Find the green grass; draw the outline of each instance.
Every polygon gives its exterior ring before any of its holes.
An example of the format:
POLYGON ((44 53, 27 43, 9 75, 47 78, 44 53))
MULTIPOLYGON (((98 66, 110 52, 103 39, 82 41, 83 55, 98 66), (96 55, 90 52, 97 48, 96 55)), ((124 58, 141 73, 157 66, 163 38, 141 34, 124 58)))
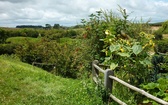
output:
POLYGON ((51 74, 41 69, 19 61, 20 60, 16 60, 16 57, 6 56, 0 56, 0 105, 93 105, 102 104, 101 97, 98 97, 99 93, 95 91, 95 86, 90 82, 83 81, 64 78, 57 76, 51 74))
POLYGON ((65 38, 60 38, 60 43, 62 43, 65 44, 63 43, 72 44, 77 41, 77 39, 73 39, 68 37, 63 37, 65 38))
POLYGON ((7 39, 6 42, 8 43, 21 44, 28 42, 35 42, 36 43, 41 41, 41 38, 37 38, 27 37, 11 37, 7 39))
POLYGON ((1 55, 0 60, 0 103, 5 104, 3 105, 9 104, 7 105, 18 104, 42 104, 46 105, 53 104, 62 104, 66 95, 66 93, 65 89, 69 86, 73 85, 74 83, 78 83, 78 81, 77 80, 67 79, 62 78, 48 73, 40 69, 27 64, 23 63, 19 61, 13 60, 11 57, 10 59, 3 56, 3 58, 1 55))

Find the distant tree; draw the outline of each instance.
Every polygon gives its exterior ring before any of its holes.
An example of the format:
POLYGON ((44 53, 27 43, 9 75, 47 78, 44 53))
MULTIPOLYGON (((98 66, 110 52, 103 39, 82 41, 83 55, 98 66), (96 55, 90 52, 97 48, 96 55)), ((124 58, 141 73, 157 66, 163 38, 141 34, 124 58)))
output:
POLYGON ((60 27, 60 25, 58 24, 54 24, 53 28, 55 29, 59 29, 60 27))
POLYGON ((46 26, 46 29, 51 29, 53 27, 49 24, 44 25, 46 26))
POLYGON ((39 25, 17 25, 16 28, 43 28, 43 26, 39 25))
POLYGON ((83 28, 85 26, 81 25, 75 25, 74 28, 83 28))

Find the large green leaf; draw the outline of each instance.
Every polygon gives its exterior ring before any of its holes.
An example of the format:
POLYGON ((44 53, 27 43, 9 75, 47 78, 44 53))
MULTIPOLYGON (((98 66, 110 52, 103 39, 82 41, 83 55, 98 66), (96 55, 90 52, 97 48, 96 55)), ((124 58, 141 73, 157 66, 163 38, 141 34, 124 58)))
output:
POLYGON ((151 61, 149 59, 145 59, 141 61, 140 62, 139 60, 140 64, 145 65, 143 66, 151 65, 151 61))
POLYGON ((133 45, 132 50, 133 48, 133 53, 137 55, 143 50, 141 45, 133 45))
POLYGON ((117 67, 118 67, 118 64, 112 63, 111 62, 110 69, 113 70, 117 67))
POLYGON ((148 85, 143 85, 143 88, 149 90, 153 89, 158 88, 159 84, 158 83, 154 83, 152 82, 150 83, 146 84, 148 85))
POLYGON ((111 52, 118 51, 120 49, 120 45, 110 45, 109 49, 110 49, 111 52))
POLYGON ((122 53, 120 52, 117 54, 123 57, 130 57, 130 54, 128 53, 122 53))

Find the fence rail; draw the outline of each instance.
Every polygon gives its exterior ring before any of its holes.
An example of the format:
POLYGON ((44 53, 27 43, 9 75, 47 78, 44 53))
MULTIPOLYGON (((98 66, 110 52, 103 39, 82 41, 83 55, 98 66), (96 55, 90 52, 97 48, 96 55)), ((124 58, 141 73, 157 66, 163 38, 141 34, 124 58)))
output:
POLYGON ((105 90, 106 88, 109 92, 111 98, 115 101, 121 105, 128 105, 117 98, 113 95, 112 94, 113 80, 117 81, 119 83, 137 92, 138 92, 143 95, 163 105, 168 105, 168 102, 165 101, 150 94, 141 89, 138 88, 125 82, 122 80, 114 76, 114 74, 113 70, 108 69, 104 70, 98 66, 99 62, 96 60, 92 62, 92 73, 94 82, 96 82, 98 84, 100 80, 99 77, 99 72, 103 73, 104 75, 104 84, 105 90))

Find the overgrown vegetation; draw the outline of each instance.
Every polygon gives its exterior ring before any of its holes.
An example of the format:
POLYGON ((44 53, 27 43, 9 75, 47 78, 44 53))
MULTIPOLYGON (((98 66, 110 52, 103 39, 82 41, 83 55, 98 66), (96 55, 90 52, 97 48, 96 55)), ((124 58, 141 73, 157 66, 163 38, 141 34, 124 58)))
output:
MULTIPOLYGON (((128 20, 128 15, 125 9, 119 8, 119 10, 122 16, 112 13, 114 12, 101 10, 90 15, 88 20, 82 19, 83 25, 76 29, 26 29, 0 29, 0 54, 7 54, 11 55, 13 54, 18 57, 21 61, 33 65, 27 67, 27 65, 18 61, 12 60, 13 58, 5 56, 0 56, 0 63, 2 68, 0 70, 4 75, 0 81, 3 85, 0 88, 10 87, 1 92, 2 97, 1 102, 5 104, 10 104, 14 102, 17 104, 39 104, 43 103, 48 104, 56 104, 69 105, 73 104, 75 105, 84 104, 88 105, 95 104, 105 104, 104 102, 108 103, 107 95, 104 89, 96 86, 89 81, 91 73, 91 62, 94 60, 99 60, 99 62, 107 66, 111 69, 115 71, 115 76, 116 76, 135 86, 143 88, 162 99, 167 100, 167 89, 158 87, 156 86, 167 87, 167 85, 162 85, 168 80, 167 75, 168 68, 167 63, 168 63, 166 54, 168 50, 167 40, 162 38, 162 34, 165 34, 167 29, 167 22, 163 23, 162 28, 152 34, 149 23, 137 22, 128 20), (60 77, 66 77, 76 79, 85 79, 85 81, 80 82, 77 80, 67 79, 63 79, 60 77), (52 74, 43 71, 36 72, 36 66, 42 68, 52 74), (155 88, 147 88, 152 84, 154 84, 155 88), (36 88, 27 93, 26 90, 31 90, 29 89, 36 88), (53 74, 57 76, 56 77, 52 75, 53 74), (160 82, 161 79, 164 82, 160 82), (17 95, 17 98, 13 97, 17 95), (21 65, 25 65, 25 67, 21 65)), ((113 94, 120 99, 131 105, 143 102, 144 98, 140 95, 114 82, 114 87, 113 94)), ((112 105, 116 104, 115 102, 111 102, 112 105)))
MULTIPOLYGON (((90 39, 93 47, 92 51, 92 55, 95 57, 93 58, 98 60, 103 64, 107 65, 111 69, 115 71, 115 75, 120 78, 138 87, 142 84, 146 84, 153 81, 152 80, 154 69, 151 60, 154 53, 155 44, 153 38, 154 40, 154 35, 153 35, 149 32, 151 32, 150 25, 149 26, 147 21, 147 23, 143 23, 139 22, 139 23, 133 21, 129 21, 128 18, 129 15, 127 14, 125 9, 123 9, 120 7, 119 11, 120 11, 123 17, 120 17, 108 11, 99 11, 98 10, 96 14, 91 14, 90 16, 90 20, 82 20, 86 28, 85 29, 84 37, 90 39)), ((115 94, 119 99, 123 99, 126 103, 131 104, 141 103, 142 101, 142 95, 140 98, 140 94, 136 94, 129 90, 117 84, 114 85, 118 88, 114 90, 113 89, 113 94, 115 94), (128 96, 131 99, 127 99, 128 96)), ((157 77, 160 73, 156 73, 157 77)), ((160 46, 160 48, 167 49, 160 46)), ((164 53, 167 52, 166 50, 164 53)))
POLYGON ((24 104, 33 105, 37 104, 54 105, 89 105, 96 104, 103 105, 103 101, 101 99, 101 95, 98 89, 96 89, 94 84, 92 84, 89 80, 85 80, 83 81, 71 79, 67 79, 57 76, 55 76, 41 69, 31 65, 24 63, 23 63, 15 56, 8 56, 4 55, 6 56, 0 56, 0 74, 4 74, 0 76, 0 101, 1 105, 13 105, 24 104))
POLYGON ((163 22, 161 27, 157 30, 154 32, 154 34, 156 39, 155 43, 156 41, 157 47, 157 52, 164 53, 168 52, 168 45, 167 47, 168 43, 167 45, 168 41, 167 37, 168 33, 168 21, 164 21, 166 22, 163 22), (164 33, 165 35, 163 38, 164 33))

